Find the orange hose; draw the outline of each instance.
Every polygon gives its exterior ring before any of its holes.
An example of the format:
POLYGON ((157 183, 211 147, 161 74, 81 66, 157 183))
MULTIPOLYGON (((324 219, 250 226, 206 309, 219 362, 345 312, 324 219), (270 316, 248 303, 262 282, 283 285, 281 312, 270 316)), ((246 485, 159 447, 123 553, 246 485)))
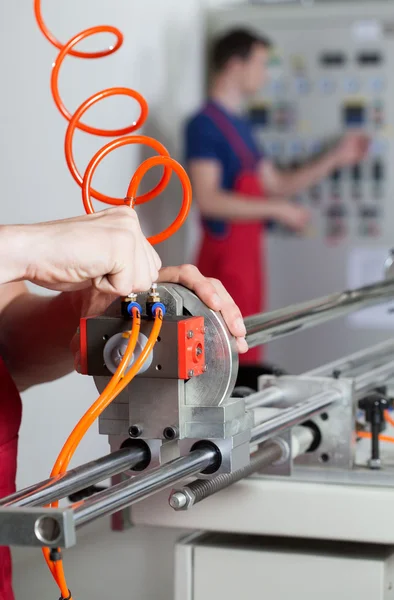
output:
MULTIPOLYGON (((91 96, 72 115, 64 105, 60 96, 58 83, 60 70, 64 60, 68 56, 86 59, 94 59, 108 56, 119 50, 123 43, 123 35, 117 28, 107 25, 90 28, 76 35, 64 45, 58 41, 48 29, 43 19, 41 9, 41 0, 34 0, 34 11, 38 26, 46 39, 60 51, 54 63, 51 78, 51 91, 57 108, 69 123, 65 138, 65 151, 66 161, 71 174, 82 190, 83 203, 86 213, 90 214, 94 213, 92 199, 112 205, 129 205, 132 209, 136 205, 148 202, 163 192, 171 178, 172 170, 176 173, 182 184, 183 197, 181 210, 173 223, 160 233, 147 239, 154 245, 160 243, 172 236, 184 223, 190 211, 192 195, 190 180, 181 165, 171 158, 166 148, 156 140, 145 136, 131 134, 143 126, 148 116, 148 106, 144 98, 137 92, 128 88, 119 87, 106 89, 91 96), (133 144, 143 144, 155 150, 159 155, 144 161, 136 171, 129 184, 126 198, 118 198, 105 195, 92 188, 92 180, 97 167, 107 155, 118 148, 133 144), (88 109, 103 99, 118 95, 129 96, 140 105, 140 115, 137 121, 128 127, 113 130, 96 128, 83 123, 81 119, 88 109), (119 138, 105 145, 91 160, 83 176, 79 172, 75 162, 73 151, 73 139, 76 129, 98 136, 119 138), (114 46, 100 52, 80 52, 73 48, 80 42, 99 33, 111 33, 117 38, 114 46), (138 190, 145 173, 155 166, 165 167, 160 181, 152 190, 137 197, 138 190)), ((81 440, 91 425, 122 390, 128 385, 144 363, 152 350, 159 334, 163 317, 161 310, 157 312, 151 334, 144 350, 126 375, 126 371, 136 345, 140 328, 140 315, 133 311, 133 326, 126 352, 115 374, 98 399, 76 425, 63 447, 52 470, 52 477, 65 472, 81 440)), ((62 598, 67 598, 69 594, 62 561, 51 562, 50 557, 50 550, 45 548, 43 552, 48 565, 60 589, 62 598)))
MULTIPOLYGON (((128 88, 119 87, 106 89, 91 96, 71 115, 64 105, 60 96, 58 83, 60 70, 64 60, 68 56, 86 59, 95 59, 108 56, 119 50, 123 43, 123 35, 117 28, 107 25, 90 28, 76 35, 64 45, 58 41, 48 29, 43 19, 41 9, 41 0, 34 0, 34 10, 37 24, 46 39, 60 51, 53 67, 51 79, 51 90, 56 106, 69 123, 65 138, 65 151, 66 161, 71 174, 82 190, 82 198, 86 213, 90 214, 94 212, 92 199, 112 205, 129 205, 132 209, 136 205, 148 202, 163 192, 171 178, 172 171, 176 172, 182 184, 183 197, 181 210, 173 223, 160 233, 147 239, 154 245, 162 242, 174 234, 184 223, 190 210, 192 195, 191 185, 185 170, 171 158, 166 148, 156 140, 145 136, 131 134, 143 126, 148 116, 148 106, 144 98, 137 92, 128 88), (144 161, 136 171, 130 182, 126 198, 118 198, 105 195, 92 188, 92 180, 97 167, 107 155, 118 148, 133 144, 143 144, 155 150, 160 155, 144 161), (118 95, 129 96, 140 105, 140 115, 137 121, 128 127, 112 130, 96 128, 83 123, 81 119, 88 109, 103 99, 118 95), (98 136, 119 138, 105 145, 91 160, 83 176, 79 172, 74 159, 73 148, 73 139, 76 129, 98 136), (83 52, 73 49, 80 42, 99 33, 110 33, 116 37, 115 45, 105 50, 97 52, 83 52), (145 173, 155 166, 165 167, 160 181, 152 190, 137 197, 138 190, 145 173)), ((128 385, 144 363, 152 350, 159 334, 163 317, 161 310, 157 312, 151 334, 145 348, 128 373, 126 371, 136 345, 140 328, 140 315, 133 311, 133 326, 126 352, 115 374, 99 398, 85 414, 71 433, 57 459, 52 471, 52 477, 65 472, 81 440, 91 425, 120 392, 128 385)), ((51 562, 50 557, 50 550, 45 548, 43 552, 48 565, 60 589, 62 598, 67 598, 69 594, 62 561, 51 562)))
MULTIPOLYGON (((382 435, 379 435, 379 439, 380 441, 390 443, 394 443, 394 437, 382 435)), ((384 413, 385 420, 391 425, 394 426, 394 420, 391 416, 389 411, 387 409, 384 413)), ((370 439, 372 437, 371 433, 367 432, 356 432, 357 437, 370 439)))
MULTIPOLYGON (((387 436, 383 435, 379 435, 379 440, 383 442, 394 443, 394 437, 387 436)), ((360 438, 366 438, 370 439, 372 437, 370 432, 362 432, 358 431, 357 433, 356 431, 356 436, 360 438)))
POLYGON ((172 171, 176 172, 182 184, 183 198, 181 210, 173 223, 162 232, 148 239, 154 245, 162 242, 170 237, 183 225, 190 211, 192 196, 190 180, 182 166, 171 158, 165 147, 154 139, 144 136, 132 136, 131 134, 142 127, 148 116, 148 106, 144 98, 137 92, 131 89, 120 87, 105 89, 88 98, 76 111, 72 116, 61 100, 58 84, 59 72, 66 57, 71 56, 87 59, 94 59, 108 56, 114 53, 122 46, 124 38, 119 29, 108 25, 92 27, 76 35, 64 45, 59 42, 46 27, 41 10, 41 0, 34 0, 34 11, 39 28, 48 41, 61 51, 53 65, 51 80, 51 89, 56 106, 69 123, 65 140, 65 152, 67 164, 74 179, 81 188, 85 211, 89 214, 94 212, 92 198, 111 205, 137 205, 151 200, 163 192, 171 178, 172 171), (120 147, 133 144, 141 144, 151 147, 160 155, 144 161, 131 180, 126 198, 118 198, 105 195, 91 187, 92 177, 99 164, 109 153, 120 147), (101 100, 118 95, 127 96, 137 101, 140 107, 140 115, 137 121, 128 127, 110 130, 93 127, 81 122, 82 117, 88 109, 101 100), (79 172, 73 156, 73 138, 76 128, 90 134, 105 137, 121 137, 108 144, 98 152, 89 164, 83 177, 79 172), (100 52, 82 52, 74 50, 74 46, 86 39, 99 33, 111 33, 117 38, 114 46, 100 52), (155 166, 164 166, 164 172, 160 182, 150 191, 137 197, 137 192, 144 175, 155 166))
MULTIPOLYGON (((74 429, 64 445, 51 472, 52 477, 65 472, 80 442, 92 424, 115 398, 126 388, 141 368, 153 349, 161 330, 163 316, 161 310, 157 311, 152 329, 146 345, 138 358, 126 374, 126 371, 135 349, 140 329, 140 315, 134 307, 133 312, 133 327, 125 354, 117 370, 109 383, 96 401, 84 415, 74 429)), ((52 563, 50 559, 50 552, 49 548, 44 548, 43 553, 48 566, 58 585, 63 598, 67 598, 69 593, 65 578, 62 560, 52 563)), ((59 502, 55 502, 50 506, 57 507, 59 502)))

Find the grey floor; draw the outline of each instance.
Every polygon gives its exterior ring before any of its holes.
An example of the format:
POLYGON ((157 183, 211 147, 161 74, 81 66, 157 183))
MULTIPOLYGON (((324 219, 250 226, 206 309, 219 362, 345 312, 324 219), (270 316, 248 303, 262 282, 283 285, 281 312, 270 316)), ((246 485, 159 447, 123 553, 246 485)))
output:
MULTIPOLYGON (((99 600, 103 599, 120 600, 173 600, 173 551, 175 540, 182 536, 182 532, 150 528, 134 528, 122 533, 113 533, 109 531, 108 521, 104 520, 85 529, 80 536, 76 547, 65 552, 65 566, 68 582, 76 600, 99 600)), ((14 587, 16 600, 36 599, 45 600, 57 600, 59 593, 43 560, 40 551, 15 549, 14 554, 14 587)))

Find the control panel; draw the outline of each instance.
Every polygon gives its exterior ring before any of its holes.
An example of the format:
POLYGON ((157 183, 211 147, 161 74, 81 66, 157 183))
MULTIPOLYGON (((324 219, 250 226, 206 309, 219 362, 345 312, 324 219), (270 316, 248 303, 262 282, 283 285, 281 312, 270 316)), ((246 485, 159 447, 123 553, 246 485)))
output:
POLYGON ((338 243, 349 238, 378 238, 382 235, 392 188, 390 164, 393 164, 394 97, 391 74, 394 67, 394 36, 385 33, 376 19, 358 21, 354 13, 350 18, 338 20, 334 13, 323 21, 318 18, 319 8, 317 5, 309 14, 307 9, 298 8, 298 15, 304 10, 306 19, 285 17, 293 9, 286 7, 281 8, 283 19, 278 19, 279 9, 261 8, 251 10, 261 19, 253 19, 272 40, 274 45, 270 55, 268 81, 261 94, 251 102, 249 110, 255 133, 268 158, 284 169, 294 169, 315 159, 336 142, 345 131, 363 130, 368 133, 372 141, 368 157, 364 162, 353 167, 345 166, 333 172, 328 178, 299 195, 295 200, 312 208, 315 215, 315 235, 320 235, 330 242, 338 243))
MULTIPOLYGON (((212 12, 209 21, 209 38, 241 26, 264 34, 272 41, 267 84, 249 106, 255 134, 267 156, 282 168, 291 169, 314 159, 338 140, 345 131, 364 130, 371 138, 370 152, 362 164, 351 166, 343 165, 317 184, 293 199, 312 210, 311 230, 307 236, 298 236, 276 227, 266 237, 264 257, 268 273, 266 294, 269 308, 273 309, 331 293, 333 289, 340 290, 373 283, 382 278, 384 260, 394 240, 394 0, 316 0, 310 3, 245 4, 212 12)), ((292 373, 300 373, 336 358, 338 350, 351 353, 372 343, 378 343, 394 333, 394 317, 386 305, 360 314, 356 320, 344 319, 268 345, 265 356, 267 361, 279 365, 292 373)))

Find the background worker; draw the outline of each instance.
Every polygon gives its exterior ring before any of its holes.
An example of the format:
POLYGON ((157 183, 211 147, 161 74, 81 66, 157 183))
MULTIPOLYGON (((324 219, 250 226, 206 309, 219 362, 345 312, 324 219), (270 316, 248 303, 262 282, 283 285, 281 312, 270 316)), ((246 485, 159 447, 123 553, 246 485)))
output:
MULTIPOLYGON (((267 78, 267 66, 271 44, 268 39, 240 28, 225 34, 213 43, 209 66, 212 78, 207 101, 200 111, 188 122, 186 130, 186 157, 195 197, 202 216, 204 231, 197 265, 204 274, 221 280, 240 308, 244 317, 264 310, 267 285, 265 267, 261 249, 263 221, 274 221, 300 233, 304 232, 310 220, 310 214, 307 209, 287 200, 323 179, 338 168, 354 164, 362 160, 368 151, 369 139, 362 133, 347 133, 335 146, 320 157, 295 170, 280 170, 264 156, 254 139, 251 124, 244 112, 248 100, 261 90, 267 78)), ((260 363, 259 348, 240 358, 243 365, 260 363)))
MULTIPOLYGON (((18 435, 21 419, 21 401, 19 393, 33 386, 58 379, 73 371, 74 360, 70 347, 81 317, 103 313, 116 297, 146 290, 156 281, 182 284, 195 292, 210 308, 221 312, 231 332, 237 337, 238 348, 241 353, 246 351, 245 330, 240 312, 221 284, 203 277, 194 266, 187 265, 162 269, 159 257, 142 233, 136 212, 128 207, 121 207, 86 216, 55 222, 32 225, 0 226, 0 366, 0 498, 15 492, 18 435), (49 289, 63 292, 55 296, 42 296, 29 293, 24 281, 29 281, 49 289)), ((0 600, 13 600, 10 554, 8 548, 0 548, 0 600)))

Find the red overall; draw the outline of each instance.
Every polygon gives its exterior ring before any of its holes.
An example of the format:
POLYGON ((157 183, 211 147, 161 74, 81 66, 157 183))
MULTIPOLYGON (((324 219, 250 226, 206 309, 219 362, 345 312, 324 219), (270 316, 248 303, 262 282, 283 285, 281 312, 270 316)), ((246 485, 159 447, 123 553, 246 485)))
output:
MULTIPOLYGON (((0 359, 0 477, 0 498, 7 496, 15 491, 15 483, 17 463, 17 455, 18 435, 21 419, 22 409, 21 400, 17 389, 6 368, 2 359, 0 359)), ((14 600, 12 588, 11 555, 8 548, 0 547, 0 600, 14 600)))
MULTIPOLYGON (((260 221, 251 222, 228 222, 226 235, 219 237, 213 234, 205 227, 197 265, 200 270, 205 276, 219 279, 224 285, 239 307, 243 316, 246 317, 264 310, 265 294, 265 267, 262 254, 263 250, 263 228, 260 221)), ((211 104, 205 112, 222 132, 241 161, 242 169, 235 182, 233 190, 245 196, 250 196, 251 201, 261 201, 264 191, 260 180, 256 172, 257 159, 224 113, 211 104)), ((247 365, 256 365, 261 363, 262 359, 261 349, 257 348, 251 350, 245 355, 240 356, 240 364, 247 365)))

